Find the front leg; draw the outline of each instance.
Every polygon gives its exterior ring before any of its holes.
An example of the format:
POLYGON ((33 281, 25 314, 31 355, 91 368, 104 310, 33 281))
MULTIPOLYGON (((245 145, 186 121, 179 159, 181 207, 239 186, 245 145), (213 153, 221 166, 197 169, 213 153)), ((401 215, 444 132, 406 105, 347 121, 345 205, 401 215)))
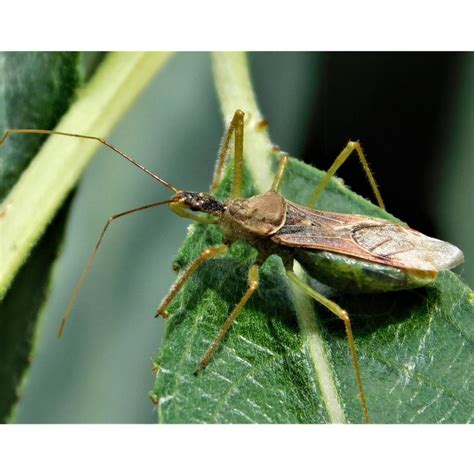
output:
POLYGON ((211 186, 211 191, 215 191, 219 185, 223 177, 225 167, 230 146, 232 135, 234 135, 234 164, 232 190, 232 198, 237 199, 241 197, 243 188, 243 152, 244 130, 244 119, 245 113, 241 110, 237 110, 234 115, 222 143, 219 153, 219 157, 214 176, 213 182, 211 186))
POLYGON ((205 261, 225 254, 228 250, 228 245, 220 245, 215 247, 211 247, 204 250, 199 257, 188 266, 182 275, 172 288, 169 294, 162 301, 156 312, 155 317, 162 316, 165 320, 169 315, 166 309, 171 303, 174 298, 190 277, 205 261))

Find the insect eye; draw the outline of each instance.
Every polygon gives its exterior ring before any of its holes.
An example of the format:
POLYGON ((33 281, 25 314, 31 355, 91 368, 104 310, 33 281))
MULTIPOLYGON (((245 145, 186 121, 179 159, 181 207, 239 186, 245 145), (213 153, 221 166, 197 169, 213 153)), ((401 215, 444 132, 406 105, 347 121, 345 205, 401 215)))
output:
POLYGON ((198 211, 202 209, 202 201, 203 200, 194 198, 188 202, 188 206, 190 210, 194 211, 198 211))

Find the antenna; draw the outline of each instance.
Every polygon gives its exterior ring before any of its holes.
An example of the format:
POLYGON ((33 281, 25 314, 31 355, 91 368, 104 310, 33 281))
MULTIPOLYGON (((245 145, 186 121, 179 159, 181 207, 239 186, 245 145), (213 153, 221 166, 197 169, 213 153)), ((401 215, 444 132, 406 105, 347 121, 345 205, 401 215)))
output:
POLYGON ((74 306, 86 278, 93 263, 106 231, 111 223, 115 220, 119 218, 130 214, 173 202, 173 198, 168 200, 160 201, 122 212, 112 216, 108 219, 100 235, 93 251, 91 254, 75 287, 65 311, 58 332, 58 337, 61 337, 66 322, 74 306))
POLYGON ((32 134, 55 135, 94 140, 98 141, 127 160, 132 164, 140 169, 175 193, 177 193, 179 190, 168 182, 152 172, 116 147, 102 138, 86 135, 58 131, 35 129, 7 129, 0 140, 0 147, 4 144, 11 134, 32 134))

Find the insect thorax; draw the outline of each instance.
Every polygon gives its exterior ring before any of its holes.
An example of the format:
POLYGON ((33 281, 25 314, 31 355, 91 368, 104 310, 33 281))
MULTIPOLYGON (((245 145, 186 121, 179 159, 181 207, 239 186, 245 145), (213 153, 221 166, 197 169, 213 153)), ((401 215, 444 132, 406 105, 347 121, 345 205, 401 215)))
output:
POLYGON ((255 240, 270 236, 279 230, 283 225, 285 221, 287 204, 284 198, 274 191, 270 191, 266 193, 246 199, 229 200, 226 204, 226 211, 222 216, 222 220, 221 224, 227 237, 231 240, 245 240, 251 242, 255 240))

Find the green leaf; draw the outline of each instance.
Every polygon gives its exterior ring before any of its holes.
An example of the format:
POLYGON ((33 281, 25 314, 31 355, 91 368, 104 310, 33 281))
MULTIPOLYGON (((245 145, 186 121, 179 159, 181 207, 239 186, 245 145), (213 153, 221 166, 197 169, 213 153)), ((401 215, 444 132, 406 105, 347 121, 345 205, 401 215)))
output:
MULTIPOLYGON (((200 376, 193 376, 194 370, 228 315, 246 289, 246 276, 254 251, 244 244, 238 244, 228 256, 206 262, 190 279, 171 307, 163 345, 156 359, 158 374, 152 397, 158 402, 159 421, 167 423, 320 423, 334 421, 334 410, 341 409, 341 421, 362 422, 362 415, 354 378, 354 372, 342 322, 315 302, 313 311, 318 315, 313 321, 321 335, 320 348, 329 368, 328 381, 317 366, 324 361, 314 360, 309 334, 297 312, 279 257, 273 256, 261 269, 261 286, 245 307, 207 368, 200 376), (334 384, 336 398, 328 401, 320 392, 330 382, 334 384)), ((452 272, 443 272, 433 286, 416 290, 375 295, 344 296, 313 281, 314 285, 348 311, 352 320, 371 420, 377 423, 462 423, 471 421, 473 405, 472 385, 474 310, 470 289, 452 272)), ((350 191, 337 180, 333 180, 318 203, 318 208, 394 219, 379 208, 350 191)), ((323 173, 296 160, 292 160, 282 188, 282 194, 293 202, 305 203, 323 173)), ((176 260, 179 269, 196 258, 204 248, 221 242, 221 232, 213 226, 194 225, 176 260)), ((247 185, 247 195, 253 195, 252 186, 247 185)), ((275 169, 274 157, 268 157, 275 169)))
MULTIPOLYGON (((195 378, 192 374, 230 311, 246 289, 246 270, 251 262, 251 251, 241 244, 227 257, 206 263, 189 281, 171 308, 172 316, 167 325, 164 343, 156 359, 157 378, 152 397, 158 404, 159 421, 165 422, 362 422, 362 413, 354 380, 354 371, 342 325, 333 315, 288 284, 277 256, 271 257, 262 268, 260 288, 244 309, 203 375, 195 378)), ((445 272, 430 288, 381 295, 345 296, 312 281, 321 291, 344 307, 351 315, 370 414, 373 422, 469 422, 472 411, 471 383, 473 294, 455 275, 445 272)), ((269 137, 257 126, 261 118, 252 89, 245 56, 239 53, 219 53, 214 55, 214 69, 217 88, 226 124, 237 107, 247 112, 245 144, 247 196, 269 190, 275 168, 269 137)), ((319 208, 351 213, 392 217, 345 188, 339 180, 333 180, 318 203, 319 208)), ((283 195, 296 202, 305 203, 323 173, 293 159, 282 190, 283 195)), ((178 269, 195 258, 205 246, 221 242, 219 230, 195 225, 176 261, 178 269)))
MULTIPOLYGON (((27 263, 17 275, 6 296, 0 303, 0 421, 6 421, 18 396, 19 386, 31 358, 35 325, 40 311, 48 294, 48 282, 53 262, 59 250, 70 203, 69 199, 31 253, 27 263)), ((0 131, 10 128, 33 128, 52 129, 67 109, 81 80, 80 65, 81 56, 77 53, 2 53, 0 57, 0 76, 2 83, 0 98, 2 105, 0 119, 0 131)), ((0 200, 4 198, 17 181, 44 141, 45 136, 29 136, 9 140, 1 150, 0 185, 0 200)))
MULTIPOLYGON (((98 140, 80 140, 56 135, 49 137, 38 152, 45 135, 13 135, 2 144, 0 165, 3 201, 0 210, 1 259, 0 274, 0 420, 6 420, 18 395, 18 386, 29 362, 35 321, 47 294, 49 270, 58 251, 68 207, 62 207, 71 195, 86 165, 100 144, 98 140)), ((7 128, 28 128, 51 129, 57 125, 59 131, 105 137, 158 70, 165 64, 170 53, 109 53, 94 73, 102 55, 87 54, 82 65, 82 55, 75 53, 4 53, 0 58, 2 85, 0 127, 2 136, 7 128), (93 76, 82 89, 76 101, 68 108, 74 91, 82 75, 93 76)))
MULTIPOLYGON (((77 53, 0 53, 0 78, 2 84, 0 98, 2 105, 0 119, 0 128, 2 132, 9 128, 35 128, 52 129, 68 107, 75 91, 81 82, 79 66, 81 56, 77 53)), ((36 153, 46 137, 41 135, 30 135, 23 137, 16 137, 6 142, 2 149, 2 156, 0 172, 0 199, 3 199, 36 153)))
MULTIPOLYGON (((96 150, 101 144, 98 140, 72 139, 68 137, 53 135, 47 140, 30 165, 9 193, 1 207, 0 231, 3 242, 0 272, 0 299, 4 296, 14 276, 45 229, 76 184, 84 169, 96 150)), ((169 53, 110 53, 106 58, 74 103, 58 124, 58 130, 78 134, 99 137, 107 136, 114 125, 153 76, 166 63, 169 53)), ((4 146, 14 139, 26 139, 13 134, 10 141, 4 142, 4 146)), ((30 94, 27 87, 25 93, 30 94)))

